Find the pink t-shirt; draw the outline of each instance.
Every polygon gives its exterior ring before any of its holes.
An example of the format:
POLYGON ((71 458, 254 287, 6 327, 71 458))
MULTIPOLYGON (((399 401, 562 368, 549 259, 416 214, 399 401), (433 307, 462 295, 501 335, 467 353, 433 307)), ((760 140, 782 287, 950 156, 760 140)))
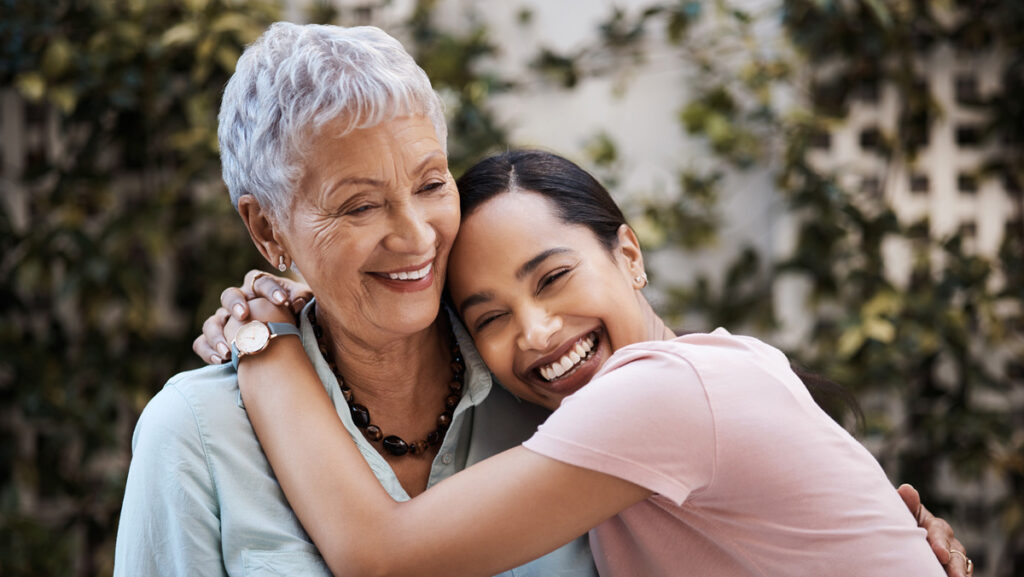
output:
POLYGON ((568 398, 525 445, 528 449, 563 462, 617 476, 653 491, 655 495, 591 530, 591 543, 601 575, 782 576, 944 576, 944 572, 927 543, 924 534, 871 454, 818 407, 781 352, 753 338, 733 336, 721 329, 709 334, 689 335, 669 341, 640 343, 617 351, 590 384, 568 398))

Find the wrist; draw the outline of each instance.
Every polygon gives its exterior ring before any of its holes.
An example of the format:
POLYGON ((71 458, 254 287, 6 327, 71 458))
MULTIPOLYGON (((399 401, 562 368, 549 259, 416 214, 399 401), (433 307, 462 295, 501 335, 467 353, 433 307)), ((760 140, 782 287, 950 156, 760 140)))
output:
POLYGON ((263 354, 275 340, 287 336, 301 336, 297 326, 291 323, 280 323, 274 322, 268 323, 258 320, 254 320, 247 323, 240 328, 231 344, 232 364, 237 371, 239 362, 243 359, 263 354))

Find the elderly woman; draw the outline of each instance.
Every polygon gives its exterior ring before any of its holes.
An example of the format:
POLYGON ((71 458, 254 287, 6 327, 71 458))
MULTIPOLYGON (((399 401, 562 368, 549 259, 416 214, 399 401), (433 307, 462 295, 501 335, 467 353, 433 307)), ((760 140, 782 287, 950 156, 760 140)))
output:
MULTIPOLYGON (((459 202, 446 157, 446 129, 440 103, 425 74, 395 40, 376 28, 344 28, 278 23, 245 51, 225 91, 219 125, 224 177, 234 203, 259 252, 279 270, 297 269, 317 295, 298 325, 252 323, 236 340, 238 356, 257 355, 275 340, 299 338, 339 416, 382 485, 394 499, 405 500, 472 463, 524 441, 545 414, 495 386, 462 327, 440 306, 448 255, 459 225, 459 202)), ((288 505, 248 421, 230 364, 178 374, 151 400, 138 422, 117 540, 115 575, 329 575, 328 569, 288 505)), ((585 541, 577 541, 509 575, 592 575, 595 571, 585 541)), ((379 547, 400 550, 405 544, 383 538, 379 547)))

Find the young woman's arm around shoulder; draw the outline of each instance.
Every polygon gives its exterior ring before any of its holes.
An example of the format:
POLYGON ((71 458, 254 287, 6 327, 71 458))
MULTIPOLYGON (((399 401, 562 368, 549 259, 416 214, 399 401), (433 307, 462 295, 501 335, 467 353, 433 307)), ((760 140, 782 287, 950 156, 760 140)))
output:
POLYGON ((562 463, 518 447, 482 462, 438 484, 412 500, 402 503, 394 501, 376 479, 339 419, 298 339, 276 339, 268 350, 239 364, 239 380, 245 405, 260 442, 294 511, 336 576, 417 575, 491 575, 532 560, 587 532, 590 528, 652 494, 648 490, 619 478, 562 463))

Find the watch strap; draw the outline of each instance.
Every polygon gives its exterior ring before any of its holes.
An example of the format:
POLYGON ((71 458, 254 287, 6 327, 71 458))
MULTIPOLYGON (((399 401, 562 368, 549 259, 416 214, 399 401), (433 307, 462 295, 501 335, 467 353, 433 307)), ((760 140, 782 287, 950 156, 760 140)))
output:
MULTIPOLYGON (((301 337, 301 333, 299 329, 295 324, 289 323, 284 323, 273 322, 266 323, 269 329, 271 341, 277 336, 292 335, 301 337)), ((231 354, 231 363, 234 369, 237 371, 240 357, 239 352, 234 342, 230 344, 231 354)))

